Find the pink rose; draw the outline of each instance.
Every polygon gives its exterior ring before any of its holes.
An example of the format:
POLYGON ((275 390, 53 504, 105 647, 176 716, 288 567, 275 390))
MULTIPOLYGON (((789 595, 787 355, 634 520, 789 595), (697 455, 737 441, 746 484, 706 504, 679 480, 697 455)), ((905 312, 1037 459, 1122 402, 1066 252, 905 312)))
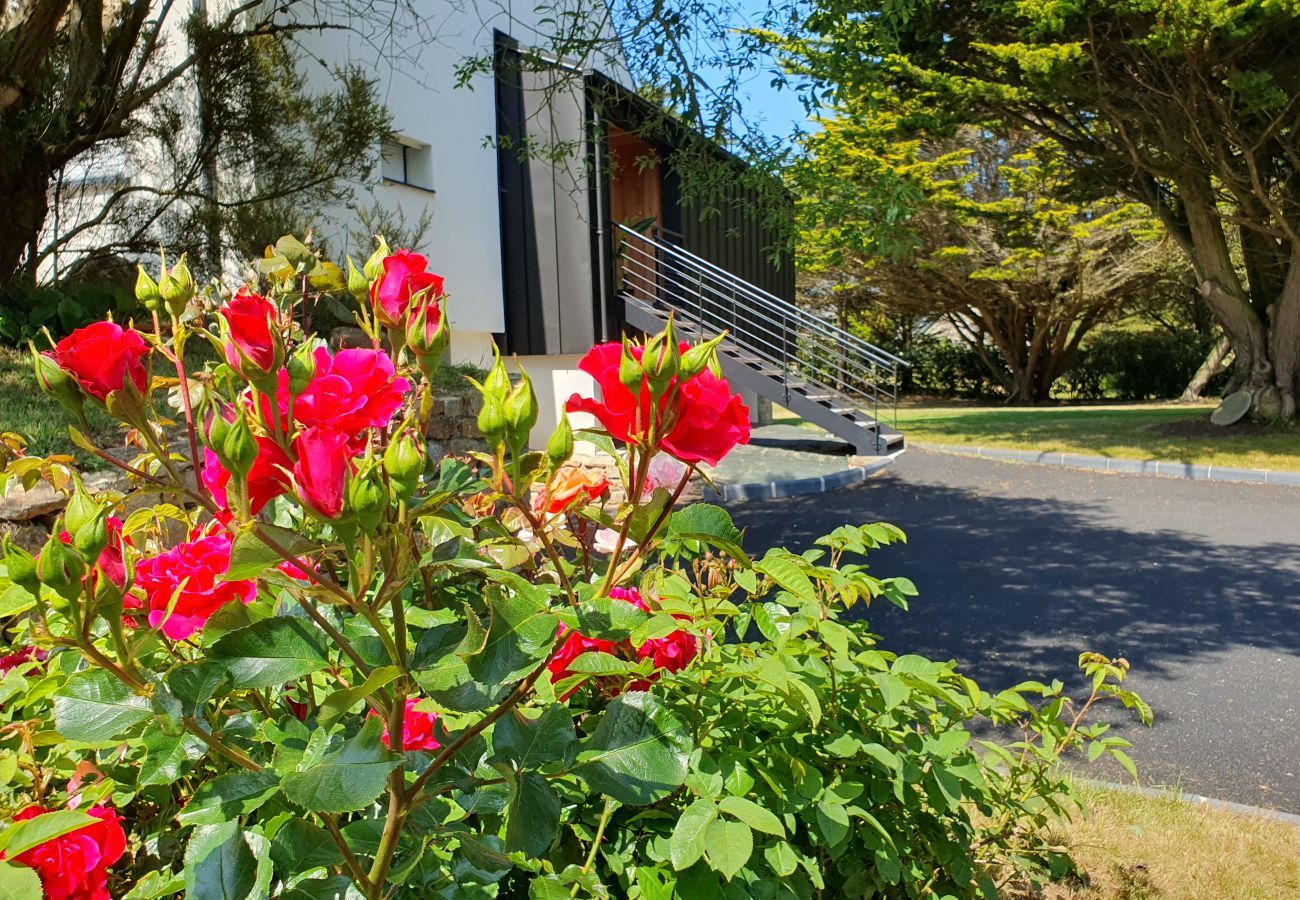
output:
MULTIPOLYGON (((287 492, 291 483, 286 472, 293 463, 276 442, 268 437, 257 436, 258 455, 248 475, 248 490, 251 514, 256 515, 273 499, 287 492)), ((203 450, 202 480, 215 502, 224 509, 229 509, 226 491, 231 475, 222 465, 216 454, 205 446, 203 450)))
MULTIPOLYGON (((747 443, 750 435, 749 411, 738 394, 732 394, 728 383, 706 369, 685 382, 671 381, 666 397, 655 403, 645 380, 636 396, 619 380, 619 365, 623 351, 620 343, 608 343, 594 346, 579 363, 579 368, 593 377, 600 388, 601 400, 573 394, 566 404, 567 411, 591 413, 614 439, 627 443, 642 443, 652 422, 658 430, 668 430, 659 440, 660 447, 684 463, 704 462, 715 465, 738 444, 747 443)), ((643 357, 644 348, 635 344, 629 350, 637 361, 643 357)), ((689 349, 684 342, 681 350, 689 349)))
POLYGON ((227 531, 211 529, 212 533, 194 532, 188 542, 182 543, 155 557, 142 560, 136 566, 136 584, 145 594, 149 625, 173 640, 183 640, 201 629, 208 618, 222 606, 236 600, 248 604, 256 597, 256 584, 252 581, 225 581, 221 579, 229 568, 232 539, 227 531))
POLYGON ((238 371, 242 371, 241 352, 261 373, 270 373, 277 365, 278 348, 275 334, 277 315, 276 307, 265 298, 251 291, 246 287, 241 287, 231 300, 222 306, 219 311, 227 326, 229 339, 225 346, 225 356, 228 363, 238 371))
MULTIPOLYGON (((120 823, 121 819, 114 810, 104 806, 93 806, 86 812, 97 820, 73 831, 48 840, 17 855, 11 862, 34 869, 40 879, 46 900, 111 900, 107 887, 108 868, 121 858, 126 848, 126 837, 120 823)), ((32 806, 13 816, 14 821, 30 820, 55 811, 36 806, 32 806)))
POLYGON ((650 611, 648 607, 637 588, 633 587, 626 588, 620 587, 610 588, 609 595, 612 599, 619 599, 627 602, 646 612, 650 611))
POLYGON ((310 427, 296 437, 292 446, 297 459, 292 470, 298 494, 307 505, 327 518, 335 518, 342 512, 348 462, 351 456, 348 450, 348 435, 319 427, 310 427))
MULTIPOLYGON (((433 724, 438 718, 437 713, 419 711, 414 708, 422 701, 418 698, 408 698, 405 702, 403 721, 402 751, 421 750, 436 750, 442 745, 434 738, 433 724)), ((391 748, 391 739, 386 721, 383 728, 382 740, 385 746, 391 748)), ((370 716, 376 716, 379 714, 372 709, 370 716)))
POLYGON ((383 260, 383 274, 371 285, 371 297, 378 320, 383 326, 391 328, 402 327, 410 304, 414 298, 431 299, 443 295, 444 281, 442 277, 427 271, 428 260, 425 256, 401 248, 383 260))
MULTIPOLYGON (((390 422, 410 388, 410 382, 396 375, 393 361, 385 351, 367 348, 345 349, 332 356, 324 347, 315 350, 316 373, 304 390, 293 402, 294 420, 305 427, 319 426, 343 433, 351 440, 360 440, 368 428, 382 428, 390 422)), ((288 374, 282 370, 277 395, 282 428, 287 424, 289 403, 288 374)), ((260 397, 261 415, 269 430, 275 425, 266 397, 260 397)))
POLYGON ((142 395, 148 390, 149 376, 145 363, 150 348, 136 331, 124 329, 116 323, 103 321, 76 330, 57 344, 54 350, 46 353, 57 365, 76 379, 86 393, 103 403, 109 394, 127 387, 142 395))
POLYGON ((655 489, 662 488, 674 492, 687 472, 687 467, 679 461, 670 456, 664 455, 656 455, 651 461, 648 468, 647 475, 643 488, 643 499, 648 499, 655 489))

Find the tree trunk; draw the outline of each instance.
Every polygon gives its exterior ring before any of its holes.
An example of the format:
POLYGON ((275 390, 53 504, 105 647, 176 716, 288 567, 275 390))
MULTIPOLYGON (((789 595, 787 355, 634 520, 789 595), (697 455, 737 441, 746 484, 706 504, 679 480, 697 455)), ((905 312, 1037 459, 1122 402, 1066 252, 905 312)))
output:
POLYGON ((1181 402, 1191 402, 1201 399, 1203 393, 1209 382, 1227 367, 1227 359, 1231 346, 1227 336, 1220 338, 1209 351, 1206 358, 1196 372, 1180 397, 1181 402))
POLYGON ((49 211, 48 196, 51 172, 40 150, 29 150, 0 162, 0 208, 5 212, 0 218, 0 272, 7 274, 16 272, 26 265, 31 255, 31 248, 37 244, 49 211))

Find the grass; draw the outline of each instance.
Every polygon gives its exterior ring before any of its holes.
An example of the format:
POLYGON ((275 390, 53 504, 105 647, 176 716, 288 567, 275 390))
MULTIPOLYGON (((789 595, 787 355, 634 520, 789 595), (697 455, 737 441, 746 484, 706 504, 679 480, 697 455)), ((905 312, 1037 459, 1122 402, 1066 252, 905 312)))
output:
POLYGON ((1016 448, 1053 452, 1066 452, 1130 459, 1150 459, 1247 468, 1300 471, 1300 430, 1293 426, 1272 428, 1247 424, 1221 429, 1208 424, 1210 405, 1154 404, 1093 405, 1022 408, 927 403, 899 406, 898 427, 910 440, 920 443, 1016 448))
POLYGON ((1172 798, 1158 798, 1126 791, 1085 786, 1080 788, 1089 812, 1063 828, 1059 837, 1080 866, 1081 877, 1072 884, 1050 886, 1043 896, 1048 900, 1180 900, 1184 898, 1259 900, 1300 897, 1300 828, 1275 820, 1241 814, 1172 798))
MULTIPOLYGON (((0 432, 16 432, 28 440, 27 453, 37 456, 72 452, 84 468, 97 469, 106 466, 100 460, 73 447, 67 430, 76 420, 56 402, 40 391, 34 377, 30 355, 23 349, 0 347, 0 432)), ((86 411, 89 423, 96 432, 113 430, 115 423, 107 414, 87 402, 86 411)))

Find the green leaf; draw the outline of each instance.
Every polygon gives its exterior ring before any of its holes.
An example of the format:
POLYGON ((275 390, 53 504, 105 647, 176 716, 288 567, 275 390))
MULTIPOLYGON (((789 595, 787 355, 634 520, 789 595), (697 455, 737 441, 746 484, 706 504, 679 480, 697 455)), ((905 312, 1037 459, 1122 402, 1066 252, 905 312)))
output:
POLYGON ((707 829, 717 817, 717 810, 713 803, 707 800, 699 799, 690 804, 681 814, 673 831, 669 842, 670 860, 674 868, 679 871, 688 868, 700 859, 705 850, 707 829))
POLYGON ((779 841, 764 849, 764 857, 774 874, 783 878, 792 874, 798 865, 799 860, 798 855, 791 845, 784 841, 779 841))
POLYGON ((715 505, 703 503, 695 503, 678 510, 670 519, 667 536, 673 542, 696 540, 712 545, 748 567, 750 562, 740 545, 742 534, 735 526, 729 513, 724 509, 715 505))
POLYGON ((279 895, 279 900, 365 900, 364 896, 347 876, 333 876, 320 879, 308 879, 297 882, 294 888, 279 895))
POLYGON ((224 662, 235 689, 250 689, 275 687, 299 677, 324 669, 329 662, 319 638, 303 620, 284 616, 265 619, 226 635, 209 648, 212 658, 224 662))
POLYGON ((777 584, 800 599, 809 600, 815 599, 816 593, 812 583, 799 564, 794 560, 799 559, 788 551, 776 548, 767 552, 762 560, 754 564, 754 568, 772 578, 777 584))
POLYGON ((785 837, 785 830, 780 820, 774 813, 754 802, 742 797, 734 796, 726 796, 719 802, 719 808, 724 812, 734 817, 755 830, 780 837, 785 837))
POLYGON ((555 761, 567 762, 577 740, 570 711, 563 704, 555 704, 546 708, 537 719, 529 719, 517 708, 504 716, 495 724, 493 732, 493 761, 508 761, 519 769, 534 769, 555 761))
POLYGON ((625 640, 648 619, 647 612, 624 600, 607 597, 579 604, 576 610, 561 610, 557 616, 567 626, 590 638, 614 641, 625 640))
POLYGON ((389 684, 401 675, 401 670, 395 666, 385 666, 372 671, 363 683, 359 685, 334 691, 321 703, 317 716, 318 721, 322 726, 327 726, 342 717, 350 708, 389 684))
MULTIPOLYGON (((230 566, 223 578, 228 581, 254 579, 268 569, 282 562, 284 558, 280 553, 269 546, 253 531, 246 531, 237 536, 232 545, 230 566)), ((258 527, 269 537, 287 550, 291 557, 300 557, 318 551, 320 547, 293 530, 273 525, 262 524, 258 527)))
POLYGON ((83 812, 68 810, 55 810, 14 824, 0 834, 0 849, 8 858, 13 858, 30 849, 51 840, 99 821, 83 812))
POLYGON ((886 711, 892 710, 906 700, 910 694, 910 690, 904 681, 895 675, 887 673, 880 673, 875 676, 886 711))
POLYGON ((560 798, 544 777, 536 772, 525 772, 511 785, 512 791, 506 827, 505 848, 508 853, 521 852, 530 857, 540 857, 552 844, 559 829, 561 806, 560 798))
POLYGON ((572 890, 555 875, 544 875, 534 878, 529 885, 528 900, 570 900, 572 890))
POLYGON ((27 867, 0 861, 0 900, 43 900, 44 894, 39 877, 35 871, 27 867))
POLYGON ((753 851, 753 838, 751 829, 745 824, 721 819, 717 819, 709 825, 706 833, 707 853, 710 864, 729 881, 748 863, 753 851))
POLYGON ((207 750, 207 745, 197 736, 185 732, 175 735, 168 735, 160 729, 149 729, 144 734, 142 742, 147 752, 145 760, 140 764, 137 785, 142 786, 153 784, 166 784, 174 782, 191 768, 193 763, 202 758, 207 750))
POLYGON ((91 743, 110 740, 120 737, 137 724, 152 715, 148 698, 137 695, 113 674, 103 669, 93 669, 73 675, 53 697, 56 728, 66 739, 91 743))
POLYGON ((616 675, 625 674, 634 670, 637 665, 606 652, 598 651, 587 651, 572 660, 566 668, 567 671, 580 674, 601 675, 616 675))
POLYGON ((297 874, 321 867, 332 867, 343 862, 342 853, 327 832, 310 822, 295 817, 280 828, 271 844, 270 853, 277 873, 283 876, 297 874))
POLYGON ((186 900, 248 900, 254 893, 257 883, 257 862, 236 822, 234 827, 211 826, 215 831, 195 830, 185 855, 186 900), (212 845, 216 836, 224 838, 212 845))
POLYGON ((629 805, 646 805, 661 799, 682 784, 686 777, 688 757, 693 749, 686 725, 654 696, 646 692, 628 692, 617 697, 609 704, 579 758, 580 766, 574 771, 594 789, 629 805))
POLYGON ((165 676, 165 683, 172 694, 181 701, 183 710, 186 715, 194 716, 209 700, 230 690, 230 676, 225 663, 209 660, 203 660, 175 667, 165 676))
POLYGON ((169 870, 156 870, 146 873, 121 900, 158 900, 165 897, 170 898, 182 892, 185 884, 183 874, 175 873, 169 870))
POLYGON ((310 811, 323 813, 350 812, 367 807, 383 792, 390 772, 402 763, 402 757, 384 747, 381 740, 382 724, 378 716, 367 718, 361 729, 335 752, 301 770, 283 775, 281 788, 289 800, 310 811))
POLYGON ((828 800, 823 800, 816 806, 816 819, 819 827, 829 846, 833 847, 839 844, 848 834, 850 830, 850 821, 847 811, 842 804, 828 800))
POLYGON ((545 596, 494 589, 489 592, 490 623, 482 650, 466 656, 465 662, 473 680, 490 686, 517 681, 537 666, 550 650, 555 640, 557 620, 548 610, 545 596))
POLYGON ((277 777, 273 772, 264 770, 259 772, 242 771, 223 774, 202 783, 177 817, 181 825, 217 825, 246 816, 262 806, 275 792, 278 786, 277 777))

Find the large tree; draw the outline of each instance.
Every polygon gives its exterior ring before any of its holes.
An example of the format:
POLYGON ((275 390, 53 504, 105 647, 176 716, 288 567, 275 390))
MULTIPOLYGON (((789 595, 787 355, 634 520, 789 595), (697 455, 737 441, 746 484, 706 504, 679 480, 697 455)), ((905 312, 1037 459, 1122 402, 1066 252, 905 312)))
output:
POLYGON ((1095 327, 1146 298, 1177 285, 1183 267, 1142 205, 1117 197, 1081 204, 1070 195, 1075 181, 1057 146, 1021 128, 998 132, 964 129, 948 140, 913 140, 899 132, 900 117, 883 102, 847 108, 806 141, 808 155, 797 170, 802 193, 802 260, 807 268, 831 267, 848 276, 838 290, 879 311, 943 321, 977 352, 1014 402, 1047 400, 1054 382, 1076 362, 1082 341, 1095 327))
POLYGON ((1095 197, 1121 192, 1149 207, 1185 252, 1196 273, 1200 293, 1221 324, 1236 355, 1232 386, 1251 390, 1256 415, 1294 417, 1300 386, 1300 56, 1300 2, 1293 0, 1055 0, 1031 3, 1001 0, 814 0, 812 14, 782 41, 796 69, 847 102, 887 90, 924 112, 913 123, 941 136, 963 125, 1024 126, 1058 143, 1095 197))
MULTIPOLYGON (((296 0, 267 4, 259 0, 213 5, 147 0, 0 0, 0 208, 0 279, 17 270, 31 278, 64 247, 138 250, 156 243, 162 230, 216 262, 233 225, 248 242, 258 239, 258 221, 272 238, 293 223, 295 197, 328 203, 348 178, 366 174, 372 164, 376 135, 388 122, 365 76, 343 69, 328 90, 309 93, 290 45, 299 36, 345 18, 350 0, 315 5, 296 0), (52 230, 52 218, 65 213, 52 230)), ((248 246, 229 248, 242 256, 248 246)))

